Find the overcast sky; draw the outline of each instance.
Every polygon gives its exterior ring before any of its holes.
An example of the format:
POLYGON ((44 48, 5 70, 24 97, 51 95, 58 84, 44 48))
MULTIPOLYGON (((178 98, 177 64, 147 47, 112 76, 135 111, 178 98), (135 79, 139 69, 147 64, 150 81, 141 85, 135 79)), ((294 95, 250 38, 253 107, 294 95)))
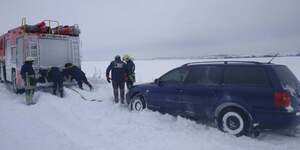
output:
POLYGON ((34 24, 40 20, 47 19, 59 20, 61 24, 79 24, 82 31, 81 37, 82 41, 82 54, 85 60, 111 59, 117 54, 122 55, 126 53, 130 54, 138 58, 144 58, 174 56, 199 56, 217 54, 246 54, 269 53, 279 52, 283 53, 290 52, 300 52, 300 0, 72 0, 68 1, 58 0, 0 0, 0 34, 4 33, 8 30, 21 24, 21 17, 27 17, 27 24, 34 24))

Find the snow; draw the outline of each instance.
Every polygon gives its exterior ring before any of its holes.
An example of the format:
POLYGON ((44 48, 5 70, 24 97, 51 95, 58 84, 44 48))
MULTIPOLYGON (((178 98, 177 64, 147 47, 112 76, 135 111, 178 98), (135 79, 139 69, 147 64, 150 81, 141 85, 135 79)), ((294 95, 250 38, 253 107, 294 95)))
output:
MULTIPOLYGON (((92 92, 86 91, 81 91, 84 96, 103 100, 103 102, 92 102, 84 101, 75 93, 71 90, 66 88, 66 98, 60 98, 45 92, 37 92, 39 99, 36 105, 29 106, 25 105, 24 99, 24 95, 16 95, 10 92, 8 88, 1 83, 0 87, 0 150, 91 150, 124 150, 151 150, 155 149, 159 150, 166 149, 180 150, 185 149, 191 150, 198 149, 213 150, 211 149, 263 150, 294 150, 299 149, 300 143, 300 137, 289 137, 277 132, 266 132, 256 139, 244 136, 239 138, 223 133, 212 127, 194 122, 184 118, 165 115, 147 110, 140 113, 130 112, 127 107, 112 103, 112 92, 111 85, 105 82, 105 70, 109 62, 107 61, 101 61, 97 62, 83 62, 83 69, 96 89, 92 92)), ((146 82, 150 82, 164 73, 173 68, 188 62, 202 60, 136 60, 136 68, 137 82, 141 83, 146 82)), ((287 64, 300 80, 300 61, 299 57, 283 57, 274 59, 275 63, 287 64)), ((270 59, 257 59, 253 60, 265 61, 270 59)), ((254 59, 242 59, 245 60, 252 60, 254 59)))

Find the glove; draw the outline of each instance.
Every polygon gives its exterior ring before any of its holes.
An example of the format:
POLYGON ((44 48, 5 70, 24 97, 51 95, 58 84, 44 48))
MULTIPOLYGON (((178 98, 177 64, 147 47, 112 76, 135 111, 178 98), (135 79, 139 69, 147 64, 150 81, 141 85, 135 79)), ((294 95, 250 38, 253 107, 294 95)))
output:
POLYGON ((111 83, 111 79, 108 75, 106 78, 108 83, 111 83))

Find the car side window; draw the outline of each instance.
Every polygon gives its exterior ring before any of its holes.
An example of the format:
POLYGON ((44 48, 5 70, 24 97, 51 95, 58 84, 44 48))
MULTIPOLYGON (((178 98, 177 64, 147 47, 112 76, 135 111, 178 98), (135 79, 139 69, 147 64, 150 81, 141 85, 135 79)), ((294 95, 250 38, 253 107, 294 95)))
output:
POLYGON ((174 70, 173 70, 162 76, 160 79, 161 82, 174 83, 182 83, 185 79, 188 73, 188 69, 186 68, 179 68, 174 70))
POLYGON ((220 83, 222 78, 222 69, 221 67, 213 66, 201 66, 199 67, 195 67, 191 68, 189 74, 186 79, 185 82, 185 84, 191 84, 208 85, 216 85, 220 83))
POLYGON ((224 84, 237 85, 259 86, 269 86, 269 81, 267 77, 266 73, 264 69, 260 67, 236 67, 232 66, 234 67, 226 67, 224 74, 224 84))

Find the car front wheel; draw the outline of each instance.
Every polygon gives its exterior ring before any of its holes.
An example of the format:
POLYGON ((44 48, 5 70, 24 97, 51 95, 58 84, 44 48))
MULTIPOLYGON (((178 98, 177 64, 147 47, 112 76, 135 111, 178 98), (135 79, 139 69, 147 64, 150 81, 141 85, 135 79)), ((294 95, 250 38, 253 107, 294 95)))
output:
POLYGON ((144 99, 141 95, 137 95, 135 96, 131 99, 129 107, 130 107, 130 110, 139 112, 145 109, 146 108, 146 104, 144 99))

